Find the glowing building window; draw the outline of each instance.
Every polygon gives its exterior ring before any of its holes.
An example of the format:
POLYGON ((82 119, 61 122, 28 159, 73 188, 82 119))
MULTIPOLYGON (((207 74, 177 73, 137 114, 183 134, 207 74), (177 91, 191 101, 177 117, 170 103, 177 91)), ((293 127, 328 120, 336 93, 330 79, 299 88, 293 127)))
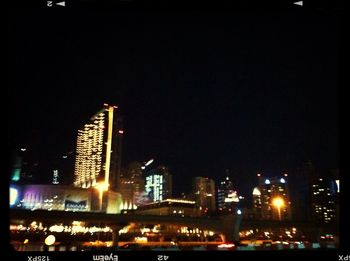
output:
POLYGON ((261 196, 261 192, 260 191, 256 186, 253 191, 253 195, 257 196, 261 196))
POLYGON ((10 204, 11 206, 15 204, 18 196, 18 190, 14 188, 10 188, 10 204))

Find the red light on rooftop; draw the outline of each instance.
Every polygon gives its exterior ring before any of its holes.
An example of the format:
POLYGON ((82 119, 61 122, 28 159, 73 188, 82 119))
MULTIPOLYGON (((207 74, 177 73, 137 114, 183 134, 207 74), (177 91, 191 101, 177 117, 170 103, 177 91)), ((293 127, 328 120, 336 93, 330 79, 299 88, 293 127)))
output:
POLYGON ((288 174, 286 173, 284 173, 284 176, 288 176, 288 174))
POLYGON ((123 134, 125 132, 123 130, 119 130, 118 132, 119 134, 123 134))
POLYGON ((119 106, 115 106, 114 104, 113 108, 117 109, 118 107, 119 106))
POLYGON ((106 103, 103 104, 104 106, 108 106, 108 104, 106 103))
POLYGON ((259 177, 262 175, 259 173, 256 175, 259 177))

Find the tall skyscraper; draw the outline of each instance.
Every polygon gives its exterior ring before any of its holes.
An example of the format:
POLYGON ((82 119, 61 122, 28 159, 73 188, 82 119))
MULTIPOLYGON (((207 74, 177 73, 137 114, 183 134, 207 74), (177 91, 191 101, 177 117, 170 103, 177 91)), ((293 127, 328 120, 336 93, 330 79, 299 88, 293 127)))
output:
POLYGON ((127 170, 123 171, 120 179, 120 187, 119 192, 121 193, 123 202, 122 207, 124 209, 134 209, 138 207, 138 206, 142 204, 141 200, 144 190, 144 180, 142 176, 142 164, 138 162, 133 162, 129 164, 127 170))
POLYGON ((311 205, 312 195, 312 187, 313 181, 317 179, 316 171, 314 166, 311 161, 306 161, 301 167, 297 168, 295 172, 290 175, 289 182, 290 186, 293 188, 290 192, 290 197, 293 202, 292 211, 293 219, 295 220, 310 221, 312 218, 312 209, 311 205))
POLYGON ((336 183, 334 179, 326 177, 328 178, 318 178, 313 182, 312 189, 312 205, 313 217, 315 221, 323 223, 333 223, 336 219, 336 212, 337 194, 338 188, 336 183))
POLYGON ((35 142, 29 146, 23 146, 12 151, 11 178, 11 182, 16 182, 21 184, 42 183, 49 182, 43 178, 47 171, 41 163, 40 158, 38 146, 35 142))
POLYGON ((215 199, 215 184, 214 180, 206 177, 194 177, 193 180, 193 191, 196 203, 200 208, 202 210, 203 214, 209 214, 214 211, 216 210, 215 199))
POLYGON ((233 212, 235 208, 236 208, 239 201, 238 194, 237 196, 237 191, 234 190, 233 184, 228 175, 227 177, 226 175, 225 179, 219 182, 217 193, 217 203, 218 211, 223 212, 229 212, 227 213, 233 212))
POLYGON ((111 162, 110 171, 112 175, 110 175, 110 180, 111 188, 117 191, 118 190, 120 189, 120 184, 122 157, 122 142, 124 134, 123 119, 121 116, 117 116, 114 125, 113 130, 114 128, 114 136, 112 142, 112 147, 111 162))
POLYGON ((57 155, 53 157, 52 157, 50 166, 49 173, 51 176, 51 184, 60 185, 71 185, 74 179, 73 171, 74 169, 74 161, 75 159, 74 150, 70 150, 65 153, 57 155))
MULTIPOLYGON (((264 177, 258 174, 259 184, 255 191, 255 198, 256 202, 255 206, 260 209, 260 202, 261 204, 261 219, 272 220, 291 220, 291 204, 289 195, 288 180, 288 175, 286 174, 280 177, 264 177)), ((260 210, 257 209, 258 213, 260 210)))
POLYGON ((258 187, 255 187, 253 190, 252 194, 253 200, 253 215, 255 219, 261 219, 262 215, 262 201, 261 192, 258 187))
POLYGON ((12 157, 12 161, 11 176, 11 182, 17 182, 19 181, 21 177, 22 165, 22 158, 19 156, 14 154, 12 157))
POLYGON ((168 168, 164 166, 158 166, 158 167, 149 171, 146 175, 145 190, 149 198, 152 202, 161 201, 172 197, 172 176, 170 173, 168 168))
POLYGON ((113 190, 117 188, 118 184, 118 175, 120 167, 121 149, 121 140, 123 133, 119 122, 115 112, 116 107, 104 103, 104 107, 94 115, 89 120, 82 128, 78 130, 77 143, 76 149, 75 174, 74 186, 78 187, 87 188, 95 186, 99 183, 113 190))
POLYGON ((338 225, 339 224, 339 220, 340 202, 340 185, 339 168, 331 170, 330 169, 331 177, 335 183, 336 187, 335 200, 335 221, 338 225))

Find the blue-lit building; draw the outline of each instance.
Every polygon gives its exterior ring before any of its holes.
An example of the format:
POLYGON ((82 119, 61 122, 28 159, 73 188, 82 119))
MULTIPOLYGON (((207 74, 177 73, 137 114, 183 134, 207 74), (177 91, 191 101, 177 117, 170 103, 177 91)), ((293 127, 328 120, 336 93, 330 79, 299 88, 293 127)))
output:
POLYGON ((170 173, 168 168, 164 166, 158 166, 158 167, 147 172, 145 180, 145 191, 149 198, 151 202, 155 202, 164 200, 172 197, 172 176, 170 173))

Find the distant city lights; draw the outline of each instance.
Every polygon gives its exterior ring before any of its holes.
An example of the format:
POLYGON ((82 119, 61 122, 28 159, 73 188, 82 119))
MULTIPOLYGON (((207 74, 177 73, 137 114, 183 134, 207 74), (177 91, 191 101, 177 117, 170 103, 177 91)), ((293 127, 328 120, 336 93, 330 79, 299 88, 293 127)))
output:
POLYGON ((226 243, 218 245, 218 248, 222 248, 226 249, 235 247, 235 245, 231 243, 226 243))
POLYGON ((182 203, 194 204, 197 202, 188 200, 174 199, 167 199, 163 201, 169 202, 182 203))
POLYGON ((268 179, 266 179, 265 182, 265 184, 270 184, 270 180, 268 179))
POLYGON ((10 225, 10 231, 27 231, 31 230, 36 231, 49 231, 53 233, 69 233, 72 235, 79 234, 84 234, 88 233, 93 234, 93 233, 102 232, 106 233, 109 232, 114 232, 111 228, 107 226, 103 227, 99 227, 93 226, 91 227, 83 226, 79 223, 72 224, 72 226, 63 226, 62 224, 58 225, 53 225, 49 227, 43 227, 41 223, 40 222, 39 227, 35 221, 28 226, 28 227, 21 225, 10 225))
POLYGON ((48 235, 50 236, 46 237, 45 242, 45 244, 49 246, 54 244, 56 239, 54 235, 48 235))
POLYGON ((232 192, 225 197, 224 201, 225 203, 234 202, 239 202, 239 198, 236 191, 234 191, 232 192))

